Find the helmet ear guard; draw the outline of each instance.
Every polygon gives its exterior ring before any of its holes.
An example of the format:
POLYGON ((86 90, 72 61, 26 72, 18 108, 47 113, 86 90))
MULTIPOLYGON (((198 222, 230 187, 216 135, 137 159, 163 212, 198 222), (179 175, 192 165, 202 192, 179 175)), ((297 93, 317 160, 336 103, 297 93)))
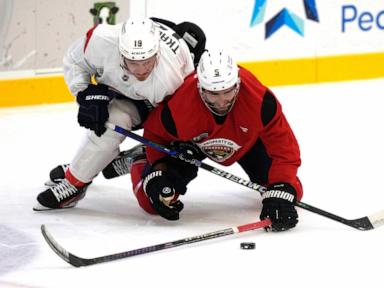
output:
POLYGON ((145 60, 152 57, 159 51, 160 43, 160 36, 159 27, 151 20, 147 18, 141 19, 129 19, 123 23, 120 35, 119 36, 119 50, 122 56, 130 60, 145 60))

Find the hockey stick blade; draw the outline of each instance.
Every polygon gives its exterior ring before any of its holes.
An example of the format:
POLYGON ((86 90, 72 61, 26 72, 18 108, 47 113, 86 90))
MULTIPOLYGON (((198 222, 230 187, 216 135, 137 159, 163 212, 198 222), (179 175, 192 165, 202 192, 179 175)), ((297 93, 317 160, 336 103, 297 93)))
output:
POLYGON ((384 225, 384 210, 382 210, 369 216, 365 216, 360 218, 354 219, 347 219, 336 215, 326 211, 310 205, 299 201, 297 201, 296 206, 304 209, 309 211, 323 216, 341 223, 359 230, 364 231, 371 230, 380 226, 384 225))
POLYGON ((70 253, 59 244, 58 244, 52 236, 47 230, 44 224, 42 225, 41 226, 41 231, 44 238, 53 251, 61 258, 68 263, 76 267, 90 265, 88 259, 78 257, 70 253))
POLYGON ((384 225, 384 210, 382 210, 378 212, 367 217, 369 222, 370 222, 373 227, 376 228, 380 226, 384 225))
POLYGON ((384 210, 382 210, 369 216, 353 220, 350 220, 350 221, 352 225, 356 223, 358 223, 358 228, 356 229, 365 230, 370 230, 378 227, 384 225, 384 210))
MULTIPOLYGON (((256 191, 262 194, 266 191, 266 187, 242 178, 220 169, 209 165, 196 159, 186 160, 183 154, 177 151, 169 149, 163 145, 154 142, 116 125, 110 123, 106 123, 106 127, 130 138, 142 143, 159 151, 201 168, 221 177, 256 191)), ((297 200, 295 204, 298 207, 325 217, 362 231, 370 230, 378 227, 384 224, 384 210, 374 214, 360 218, 352 220, 347 219, 310 205, 297 200)))
POLYGON ((65 261, 75 267, 88 266, 117 260, 130 257, 149 253, 193 243, 203 241, 235 234, 267 227, 271 225, 271 221, 268 219, 265 220, 216 231, 182 239, 154 245, 109 255, 93 258, 81 258, 69 252, 60 245, 52 236, 44 225, 41 226, 41 231, 47 243, 56 254, 65 261))

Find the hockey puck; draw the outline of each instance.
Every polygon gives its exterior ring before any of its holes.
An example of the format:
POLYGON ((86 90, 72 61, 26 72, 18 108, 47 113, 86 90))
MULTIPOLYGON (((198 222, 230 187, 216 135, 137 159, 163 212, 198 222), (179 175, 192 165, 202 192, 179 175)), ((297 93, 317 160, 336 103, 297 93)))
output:
POLYGON ((255 243, 253 242, 243 242, 240 244, 240 248, 246 250, 250 250, 255 249, 255 243))

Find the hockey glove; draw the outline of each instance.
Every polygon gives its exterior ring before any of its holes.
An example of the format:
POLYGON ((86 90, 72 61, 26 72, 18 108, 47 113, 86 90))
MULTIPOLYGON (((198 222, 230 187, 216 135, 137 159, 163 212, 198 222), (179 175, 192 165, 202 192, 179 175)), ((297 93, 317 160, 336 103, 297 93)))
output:
POLYGON ((89 129, 95 132, 96 135, 100 137, 106 130, 105 126, 104 126, 109 117, 108 106, 112 98, 109 94, 108 90, 109 88, 108 86, 101 84, 95 85, 89 84, 87 88, 83 91, 79 92, 77 96, 77 101, 80 106, 78 113, 78 122, 81 126, 89 129))
POLYGON ((179 220, 179 213, 184 207, 183 203, 179 200, 177 200, 178 196, 176 192, 174 187, 168 177, 166 172, 158 170, 147 175, 144 179, 143 185, 144 191, 149 199, 153 208, 159 215, 168 220, 179 220))
POLYGON ((176 141, 171 143, 171 149, 176 151, 181 154, 180 156, 182 161, 183 159, 187 162, 191 162, 195 159, 199 160, 200 161, 205 158, 205 156, 197 145, 191 142, 188 142, 176 141))
POLYGON ((174 184, 175 188, 179 194, 185 194, 187 189, 187 184, 195 178, 197 177, 198 167, 192 163, 194 158, 200 161, 204 159, 205 155, 201 152, 198 146, 190 142, 184 142, 179 141, 173 142, 170 146, 171 150, 177 151, 183 155, 181 159, 168 156, 158 162, 164 162, 168 168, 167 173, 168 173, 168 177, 174 184))
POLYGON ((298 214, 296 210, 294 205, 296 201, 296 191, 290 184, 286 183, 276 183, 271 185, 263 195, 263 205, 260 217, 261 220, 268 218, 272 221, 272 226, 271 224, 272 231, 282 231, 290 229, 296 226, 298 222, 298 214))

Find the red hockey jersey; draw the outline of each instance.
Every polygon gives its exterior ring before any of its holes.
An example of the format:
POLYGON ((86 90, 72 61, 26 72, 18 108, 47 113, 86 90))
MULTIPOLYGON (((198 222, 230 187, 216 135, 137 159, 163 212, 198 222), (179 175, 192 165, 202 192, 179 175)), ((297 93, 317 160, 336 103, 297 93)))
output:
MULTIPOLYGON (((166 101, 152 111, 144 124, 144 137, 162 144, 168 144, 173 141, 194 141, 206 155, 212 160, 226 166, 230 165, 237 161, 252 148, 259 137, 262 141, 268 154, 272 159, 272 163, 268 177, 270 183, 279 182, 288 182, 295 186, 297 170, 301 163, 299 147, 295 137, 282 111, 280 103, 276 100, 271 91, 259 82, 255 76, 245 69, 240 67, 239 74, 241 81, 239 94, 233 108, 226 116, 225 120, 221 125, 216 122, 213 114, 205 105, 200 96, 197 86, 197 75, 193 74, 186 78, 184 84, 166 101)), ((150 163, 154 162, 165 155, 149 147, 147 147, 147 156, 150 163)))

